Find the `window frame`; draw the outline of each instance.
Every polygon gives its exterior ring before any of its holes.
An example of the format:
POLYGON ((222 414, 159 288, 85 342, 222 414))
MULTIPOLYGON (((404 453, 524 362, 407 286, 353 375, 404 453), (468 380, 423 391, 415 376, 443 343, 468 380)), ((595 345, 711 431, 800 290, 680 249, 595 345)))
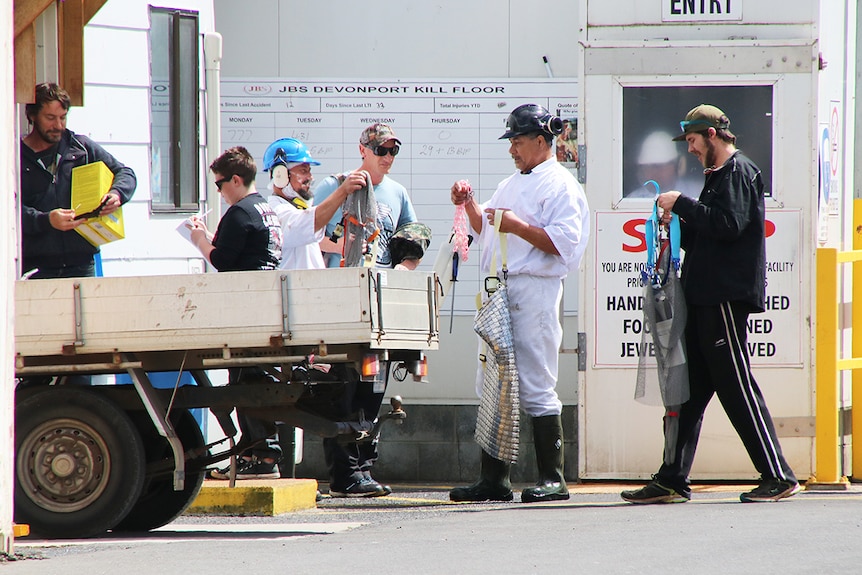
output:
POLYGON ((154 101, 159 84, 153 79, 159 75, 153 73, 155 60, 153 46, 154 15, 168 16, 167 34, 169 42, 166 61, 168 85, 162 88, 168 95, 168 109, 167 113, 169 140, 166 147, 169 151, 166 158, 159 154, 160 161, 158 166, 152 152, 160 142, 154 133, 155 121, 151 121, 150 175, 153 192, 150 202, 151 213, 196 213, 200 208, 201 166, 200 150, 201 140, 199 125, 200 111, 200 68, 202 60, 200 52, 200 16, 196 11, 150 6, 150 65, 151 115, 159 114, 154 101), (169 170, 165 170, 160 163, 166 160, 170 162, 169 170), (166 174, 169 181, 163 181, 166 174), (191 31, 187 28, 191 21, 191 31), (195 40, 189 42, 189 36, 195 40), (157 176, 153 170, 160 172, 157 176))

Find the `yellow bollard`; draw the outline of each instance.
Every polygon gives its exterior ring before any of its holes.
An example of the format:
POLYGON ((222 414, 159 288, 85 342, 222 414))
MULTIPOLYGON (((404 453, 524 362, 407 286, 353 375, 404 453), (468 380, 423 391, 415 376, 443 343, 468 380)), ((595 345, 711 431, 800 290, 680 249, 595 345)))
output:
MULTIPOLYGON (((858 480, 862 480, 862 370, 856 370, 852 371, 851 400, 853 404, 851 414, 851 475, 858 480), (854 438, 858 430, 860 437, 858 449, 854 438)), ((852 343, 852 354, 854 358, 862 358, 862 262, 856 261, 853 263, 852 282, 852 327, 851 331, 852 343)), ((853 250, 862 250, 862 200, 854 199, 853 221, 854 223, 853 250)))
POLYGON ((838 251, 833 248, 818 248, 816 252, 816 305, 815 350, 816 373, 815 474, 809 480, 806 488, 846 488, 847 479, 840 476, 839 428, 838 419, 838 320, 839 316, 838 277, 838 251))

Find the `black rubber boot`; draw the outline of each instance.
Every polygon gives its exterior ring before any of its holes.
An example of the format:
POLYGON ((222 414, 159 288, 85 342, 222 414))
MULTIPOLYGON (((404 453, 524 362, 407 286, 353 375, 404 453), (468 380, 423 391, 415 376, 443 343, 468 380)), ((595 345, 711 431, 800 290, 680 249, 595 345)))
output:
POLYGON ((524 489, 521 496, 521 501, 527 503, 532 502, 569 500, 569 494, 563 474, 564 464, 564 453, 561 415, 552 415, 532 418, 534 437, 534 443, 539 474, 539 481, 535 487, 524 489))
POLYGON ((449 494, 450 500, 459 502, 470 501, 476 502, 481 501, 513 501, 513 496, 509 476, 510 464, 496 459, 482 450, 480 468, 480 480, 468 487, 460 487, 452 489, 449 494))

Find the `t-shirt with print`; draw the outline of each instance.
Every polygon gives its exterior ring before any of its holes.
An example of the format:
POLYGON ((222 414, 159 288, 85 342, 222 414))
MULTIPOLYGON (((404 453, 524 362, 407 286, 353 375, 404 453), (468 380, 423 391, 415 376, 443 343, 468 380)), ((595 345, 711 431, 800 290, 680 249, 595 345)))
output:
POLYGON ((278 267, 282 246, 282 229, 278 217, 267 202, 260 194, 255 192, 246 196, 230 207, 220 221, 213 240, 214 249, 211 253, 210 259, 214 267, 220 272, 230 271, 273 270, 278 267))
MULTIPOLYGON (((374 187, 374 193, 377 204, 377 226, 380 231, 380 235, 377 252, 377 265, 385 267, 392 267, 392 263, 388 245, 390 239, 398 227, 408 223, 417 221, 415 212, 406 190, 402 185, 385 175, 383 180, 374 187)), ((315 189, 315 204, 318 205, 336 190, 340 182, 334 177, 327 177, 315 189)), ((331 236, 335 228, 342 218, 342 213, 339 209, 326 227, 326 235, 331 236)), ((338 267, 338 258, 328 258, 327 267, 338 267)))

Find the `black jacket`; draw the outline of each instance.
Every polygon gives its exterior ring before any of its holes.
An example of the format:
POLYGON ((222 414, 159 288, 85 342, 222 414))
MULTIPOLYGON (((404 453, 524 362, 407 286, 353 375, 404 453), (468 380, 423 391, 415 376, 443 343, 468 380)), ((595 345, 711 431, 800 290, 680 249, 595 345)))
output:
POLYGON ((675 202, 673 209, 681 218, 681 246, 685 251, 681 279, 687 303, 694 305, 715 305, 729 301, 750 304, 752 312, 762 312, 764 308, 765 286, 765 219, 764 186, 760 169, 738 150, 723 166, 707 175, 704 187, 698 200, 682 195, 675 202))
POLYGON ((57 208, 71 208, 71 180, 72 168, 102 160, 115 176, 110 190, 118 193, 123 204, 130 200, 136 188, 136 178, 132 169, 123 165, 100 146, 88 138, 66 130, 59 143, 57 151, 59 158, 55 177, 38 161, 38 157, 22 140, 21 155, 22 250, 23 254, 22 271, 26 272, 34 268, 59 268, 65 265, 85 265, 93 260, 93 255, 99 250, 74 230, 62 232, 52 227, 49 221, 49 212, 57 208))

